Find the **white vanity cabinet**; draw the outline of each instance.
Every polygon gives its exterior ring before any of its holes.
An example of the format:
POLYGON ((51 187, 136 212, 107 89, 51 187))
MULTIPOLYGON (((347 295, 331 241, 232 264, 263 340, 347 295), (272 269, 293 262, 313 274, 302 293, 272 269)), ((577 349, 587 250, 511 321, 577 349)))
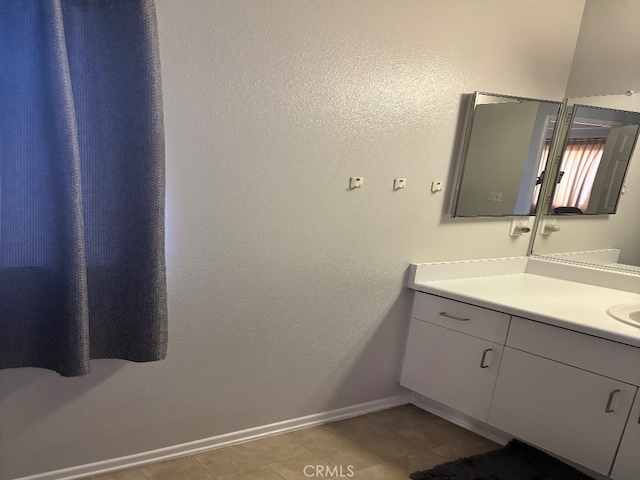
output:
POLYGON ((421 292, 416 291, 406 352, 400 383, 407 388, 520 439, 616 480, 640 480, 640 392, 640 348, 588 334, 421 292))
POLYGON ((640 330, 607 314, 613 305, 640 304, 640 286, 636 278, 582 267, 519 257, 511 258, 411 264, 408 286, 416 291, 405 360, 400 383, 424 396, 414 400, 424 408, 489 437, 505 439, 513 436, 601 475, 617 480, 640 480, 640 330))
POLYGON ((636 389, 631 385, 508 347, 505 347, 503 362, 492 405, 488 423, 517 437, 605 475, 610 471, 636 389))
POLYGON ((466 304, 421 293, 416 293, 401 381, 401 385, 473 417, 486 422, 499 368, 509 323, 509 316, 504 314, 466 304))
POLYGON ((611 475, 614 480, 637 480, 640 476, 640 394, 636 394, 636 398, 631 411, 616 458, 611 475))
MULTIPOLYGON (((640 363, 640 349, 513 316, 499 378, 496 387, 488 423, 536 445, 605 475, 610 473, 632 404, 636 395, 639 371, 628 366, 640 363)), ((638 470, 635 479, 640 477, 638 470)))

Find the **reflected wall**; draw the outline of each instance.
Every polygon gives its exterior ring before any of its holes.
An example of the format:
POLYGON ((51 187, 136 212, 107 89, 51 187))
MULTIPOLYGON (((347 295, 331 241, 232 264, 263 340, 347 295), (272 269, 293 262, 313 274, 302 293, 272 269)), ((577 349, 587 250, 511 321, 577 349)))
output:
MULTIPOLYGON (((622 183, 621 194, 615 208, 615 214, 595 215, 544 215, 539 224, 532 248, 532 254, 618 269, 634 273, 638 272, 640 264, 640 191, 640 157, 637 147, 627 163, 628 167, 622 183), (560 230, 548 233, 555 224, 560 230)), ((640 112, 640 93, 624 93, 620 94, 569 98, 566 103, 572 107, 579 105, 630 112, 640 112)))

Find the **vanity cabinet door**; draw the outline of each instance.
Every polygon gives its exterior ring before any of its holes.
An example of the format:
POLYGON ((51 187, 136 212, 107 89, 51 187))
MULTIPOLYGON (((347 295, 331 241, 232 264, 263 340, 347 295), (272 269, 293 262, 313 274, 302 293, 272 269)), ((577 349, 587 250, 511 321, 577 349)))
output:
POLYGON ((410 328, 406 354, 401 379, 401 385, 468 415, 486 422, 503 349, 501 345, 412 318, 410 328))
POLYGON ((605 475, 609 474, 637 388, 625 383, 514 349, 506 347, 504 352, 488 423, 523 440, 605 475))
POLYGON ((614 480, 637 480, 640 476, 640 395, 636 394, 636 398, 619 448, 611 475, 614 480))

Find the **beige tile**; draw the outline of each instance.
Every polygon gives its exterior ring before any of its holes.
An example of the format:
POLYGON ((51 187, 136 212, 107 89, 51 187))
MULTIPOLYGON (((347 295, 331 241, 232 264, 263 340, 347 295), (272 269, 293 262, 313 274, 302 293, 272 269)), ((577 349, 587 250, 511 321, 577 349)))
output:
POLYGON ((349 438, 339 433, 326 425, 320 425, 320 426, 308 428, 292 432, 286 434, 292 439, 308 449, 312 452, 314 452, 349 442, 349 438))
POLYGON ((438 417, 428 412, 424 411, 413 405, 408 404, 397 407, 368 414, 367 417, 389 428, 396 430, 422 423, 435 421, 438 417))
POLYGON ((343 466, 343 472, 346 472, 348 467, 351 466, 353 470, 358 470, 380 463, 385 462, 383 458, 373 453, 362 446, 354 442, 350 442, 341 445, 318 451, 316 454, 334 466, 343 466))
POLYGON ((312 453, 306 453, 297 456, 269 464, 272 469, 287 480, 308 480, 311 478, 321 478, 322 476, 314 474, 318 468, 325 469, 331 465, 326 461, 317 455, 312 453))
POLYGON ((265 463, 269 463, 273 462, 308 452, 309 451, 289 436, 284 434, 253 441, 242 445, 252 454, 265 463))
POLYGON ((226 475, 257 467, 265 464, 242 445, 233 445, 235 446, 226 447, 195 455, 195 459, 199 462, 215 477, 226 475))
POLYGON ((476 436, 476 434, 464 428, 447 421, 443 419, 437 419, 432 424, 446 431, 453 436, 454 440, 459 440, 476 436))
POLYGON ((420 424, 397 431, 398 435, 407 440, 412 442, 418 446, 417 451, 422 451, 453 442, 459 439, 454 432, 448 431, 447 429, 435 424, 435 422, 420 424))
POLYGON ((500 445, 411 405, 403 406, 259 440, 178 459, 93 477, 97 480, 234 480, 305 480, 311 478, 326 480, 332 474, 342 474, 342 480, 353 470, 355 479, 380 480, 407 479, 407 474, 431 468, 440 463, 497 449, 500 445), (313 476, 304 475, 304 467, 313 476))
POLYGON ((173 480, 177 479, 194 480, 210 480, 213 478, 206 469, 192 457, 185 457, 174 460, 153 464, 147 465, 141 468, 146 478, 153 480, 173 480))
POLYGON ((123 470, 102 475, 91 477, 92 478, 98 480, 146 480, 145 476, 140 468, 132 469, 123 470))
POLYGON ((426 449, 410 439, 404 438, 398 433, 393 431, 389 431, 384 433, 372 436, 359 438, 354 441, 379 456, 387 460, 403 456, 426 449))
POLYGON ((218 480, 283 480, 283 478, 271 468, 265 465, 252 469, 246 470, 228 475, 224 475, 216 478, 218 480))
POLYGON ((407 474, 399 468, 389 463, 384 463, 376 465, 364 469, 355 471, 352 480, 407 480, 408 478, 407 474))
POLYGON ((390 429, 379 422, 368 416, 364 415, 333 422, 326 425, 341 434, 353 439, 358 437, 374 435, 384 433, 390 429))
POLYGON ((481 446, 486 447, 487 451, 494 450, 502 447, 503 446, 486 438, 476 434, 471 431, 467 439, 481 446))
POLYGON ((420 452, 402 457, 397 458, 391 461, 394 465, 403 470, 407 475, 415 472, 429 469, 447 461, 441 456, 431 451, 426 451, 424 452, 420 452))
POLYGON ((446 461, 451 461, 456 459, 485 453, 488 449, 466 439, 465 439, 454 442, 431 449, 431 451, 439 455, 446 461))

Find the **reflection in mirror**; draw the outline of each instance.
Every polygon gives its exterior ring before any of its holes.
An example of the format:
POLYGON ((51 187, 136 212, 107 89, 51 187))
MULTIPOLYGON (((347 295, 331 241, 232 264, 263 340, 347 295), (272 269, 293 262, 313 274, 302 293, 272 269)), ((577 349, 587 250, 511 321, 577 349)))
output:
POLYGON ((565 140, 561 164, 554 190, 550 213, 557 214, 614 214, 616 210, 626 172, 635 146, 640 125, 640 113, 582 105, 573 105, 567 110, 571 117, 569 132, 565 140))
MULTIPOLYGON (((586 204, 582 203, 585 213, 591 213, 591 204, 612 207, 616 215, 541 215, 532 247, 532 255, 569 263, 593 266, 640 275, 640 197, 640 147, 631 152, 633 146, 627 143, 622 150, 630 148, 631 158, 622 158, 620 165, 628 171, 618 189, 615 168, 606 177, 612 181, 612 188, 601 189, 603 193, 592 193, 586 204), (616 191, 615 200, 607 193, 616 191), (594 195, 599 197, 598 203, 593 200, 594 195)), ((630 130, 637 130, 637 120, 640 110, 640 93, 619 94, 572 98, 567 99, 567 111, 576 121, 576 130, 590 130, 592 125, 577 125, 581 123, 592 123, 604 125, 582 136, 589 138, 599 137, 595 130, 605 129, 609 131, 600 161, 606 156, 606 144, 619 144, 610 132, 626 123, 636 126, 630 130), (603 109, 623 111, 623 116, 612 119, 603 113, 603 109)), ((592 182, 592 191, 596 192, 599 181, 598 177, 606 176, 597 169, 592 182)), ((564 140, 553 141, 561 150, 564 140)), ((547 192, 551 191, 550 185, 546 185, 547 192)), ((568 176, 567 169, 562 177, 568 176)), ((544 194, 547 201, 551 196, 544 194)), ((564 136, 560 131, 558 137, 564 136)))
POLYGON ((458 217, 532 215, 536 203, 531 201, 537 193, 536 183, 542 162, 546 162, 545 144, 550 140, 562 103, 556 102, 475 92, 463 150, 452 215, 458 217))

